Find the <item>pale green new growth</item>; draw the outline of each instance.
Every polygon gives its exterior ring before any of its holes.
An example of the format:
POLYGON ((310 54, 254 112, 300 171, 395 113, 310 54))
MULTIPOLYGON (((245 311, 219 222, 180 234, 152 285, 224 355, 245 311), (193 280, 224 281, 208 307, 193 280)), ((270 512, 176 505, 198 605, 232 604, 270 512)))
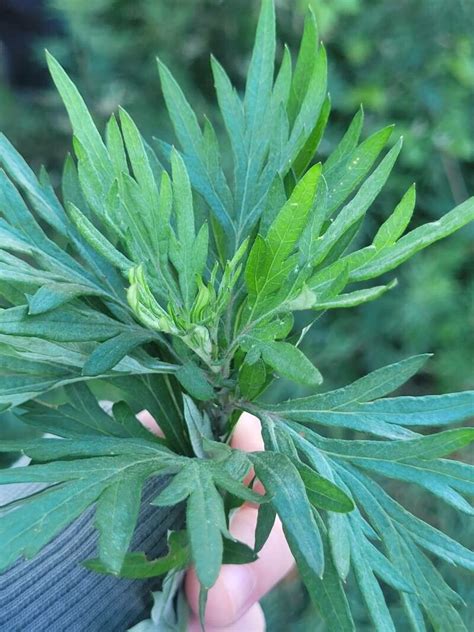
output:
MULTIPOLYGON (((201 606, 223 563, 254 562, 278 513, 305 585, 331 631, 355 630, 344 582, 356 581, 375 630, 395 630, 382 585, 397 591, 413 630, 465 630, 458 609, 463 602, 434 569, 433 556, 472 570, 474 557, 465 547, 403 508, 381 485, 386 478, 417 485, 461 512, 474 513, 466 498, 474 492, 472 467, 445 457, 472 442, 474 429, 462 427, 423 435, 417 430, 461 423, 474 414, 474 392, 418 397, 388 397, 421 369, 428 356, 413 357, 378 370, 348 386, 329 392, 316 391, 324 377, 298 346, 306 332, 295 328, 292 312, 353 307, 378 298, 397 284, 386 276, 376 285, 359 284, 384 275, 430 244, 474 220, 474 198, 467 200, 438 220, 406 232, 416 203, 412 185, 369 243, 357 251, 352 245, 366 214, 386 182, 402 147, 401 138, 384 153, 393 130, 388 126, 361 142, 363 110, 356 114, 350 128, 323 164, 316 153, 329 117, 325 50, 319 43, 314 15, 309 11, 295 64, 288 49, 275 71, 275 14, 272 0, 264 0, 244 94, 240 96, 217 60, 211 60, 218 102, 229 143, 230 157, 222 157, 220 139, 207 119, 201 124, 167 67, 158 62, 163 92, 179 148, 158 140, 152 150, 124 109, 110 119, 103 141, 77 89, 57 61, 48 54, 48 66, 72 122, 74 155, 65 161, 61 201, 43 176, 39 181, 5 137, 0 135, 0 356, 0 406, 15 409, 34 430, 63 438, 0 443, 0 451, 23 451, 35 464, 0 471, 0 484, 36 482, 52 486, 0 509, 0 570, 37 553, 69 523, 95 503, 99 558, 87 562, 88 568, 129 578, 148 578, 194 565, 203 588, 201 606), (170 483, 152 502, 161 507, 185 503, 186 527, 169 535, 169 552, 157 561, 128 550, 137 521, 141 491, 147 479, 167 475, 170 483), (255 550, 233 540, 228 530, 229 510, 245 501, 260 502, 255 550), (242 410, 260 417, 266 452, 248 454, 229 448, 229 439, 242 410), (309 396, 269 405, 261 395, 278 375, 316 390, 309 396), (102 409, 89 385, 112 386, 115 400, 110 414, 102 409), (164 432, 161 440, 143 428, 134 415, 147 408, 164 432), (252 467, 268 493, 260 497, 241 482, 252 467), (62 386, 61 404, 53 405, 45 394, 62 386)), ((163 594, 171 599, 179 587, 170 574, 163 594)), ((183 598, 179 598, 176 621, 187 613, 183 598)))

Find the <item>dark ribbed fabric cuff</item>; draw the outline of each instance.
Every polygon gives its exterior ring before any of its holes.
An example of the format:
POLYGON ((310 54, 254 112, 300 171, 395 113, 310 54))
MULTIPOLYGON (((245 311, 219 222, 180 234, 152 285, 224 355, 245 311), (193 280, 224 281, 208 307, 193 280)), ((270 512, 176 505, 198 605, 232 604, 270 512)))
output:
MULTIPOLYGON (((80 562, 97 556, 97 533, 93 527, 94 512, 92 508, 67 528, 32 560, 19 562, 0 576, 0 632, 122 632, 148 616, 152 604, 151 591, 159 589, 161 580, 131 581, 94 573, 82 567, 80 562)), ((182 523, 182 512, 179 508, 167 509, 153 507, 149 504, 152 499, 166 484, 165 480, 154 479, 145 486, 142 506, 132 549, 145 552, 149 557, 159 557, 166 552, 166 539, 168 530, 179 528, 182 523)))

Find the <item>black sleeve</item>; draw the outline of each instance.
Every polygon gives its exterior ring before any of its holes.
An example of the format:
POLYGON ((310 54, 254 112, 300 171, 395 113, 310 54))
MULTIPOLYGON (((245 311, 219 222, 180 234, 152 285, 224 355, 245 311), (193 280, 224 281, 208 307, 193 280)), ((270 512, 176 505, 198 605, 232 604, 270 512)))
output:
MULTIPOLYGON (((19 562, 0 575, 0 632, 122 632, 148 616, 152 604, 151 591, 160 589, 160 580, 132 581, 94 573, 81 566, 81 561, 96 557, 97 533, 93 526, 94 512, 92 508, 72 524, 50 543, 32 560, 19 562)), ((157 557, 165 554, 167 530, 179 528, 182 522, 182 511, 178 508, 153 508, 149 503, 165 484, 163 480, 154 479, 145 486, 141 511, 132 547, 135 551, 144 551, 149 557, 157 557)))

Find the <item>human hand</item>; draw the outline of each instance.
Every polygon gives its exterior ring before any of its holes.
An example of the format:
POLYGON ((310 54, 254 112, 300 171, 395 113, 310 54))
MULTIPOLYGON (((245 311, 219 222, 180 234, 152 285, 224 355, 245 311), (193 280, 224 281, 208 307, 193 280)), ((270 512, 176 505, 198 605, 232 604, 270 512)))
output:
MULTIPOLYGON (((294 561, 285 538, 280 520, 277 516, 272 532, 259 554, 259 559, 251 564, 239 565, 223 565, 216 584, 209 590, 205 617, 207 632, 263 632, 265 628, 264 614, 258 601, 290 572, 294 565, 294 561)), ((232 447, 247 451, 259 451, 264 449, 259 419, 245 412, 237 424, 231 442, 232 447)), ((237 539, 253 547, 258 509, 253 505, 246 503, 231 517, 229 530, 237 539)), ((189 627, 189 632, 201 632, 198 619, 199 585, 194 569, 190 569, 187 573, 185 581, 185 589, 189 604, 193 614, 189 627)), ((139 417, 142 423, 152 431, 157 432, 157 426, 147 413, 141 413, 139 417)))
MULTIPOLYGON (((269 538, 259 554, 259 559, 251 564, 241 565, 224 565, 216 583, 209 591, 205 618, 207 632, 263 632, 266 627, 262 609, 258 601, 282 579, 287 575, 294 565, 294 561, 285 538, 280 520, 277 518, 269 538)), ((264 449, 259 419, 247 413, 243 413, 236 427, 231 442, 232 447, 247 451, 258 451, 264 449)), ((237 539, 253 547, 258 509, 246 502, 231 518, 230 531, 237 539)), ((197 617, 199 592, 199 583, 193 569, 189 569, 185 582, 186 596, 194 615, 189 628, 189 632, 199 632, 200 628, 197 617)))

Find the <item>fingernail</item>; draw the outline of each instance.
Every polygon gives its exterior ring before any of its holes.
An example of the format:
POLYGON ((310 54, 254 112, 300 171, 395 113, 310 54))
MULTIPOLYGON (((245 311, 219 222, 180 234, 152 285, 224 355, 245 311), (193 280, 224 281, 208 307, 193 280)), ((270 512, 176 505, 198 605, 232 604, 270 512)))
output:
POLYGON ((257 577, 252 567, 248 565, 229 565, 223 567, 221 579, 224 585, 225 589, 229 596, 229 603, 231 603, 234 609, 233 618, 236 618, 251 605, 253 596, 257 582, 257 577))

